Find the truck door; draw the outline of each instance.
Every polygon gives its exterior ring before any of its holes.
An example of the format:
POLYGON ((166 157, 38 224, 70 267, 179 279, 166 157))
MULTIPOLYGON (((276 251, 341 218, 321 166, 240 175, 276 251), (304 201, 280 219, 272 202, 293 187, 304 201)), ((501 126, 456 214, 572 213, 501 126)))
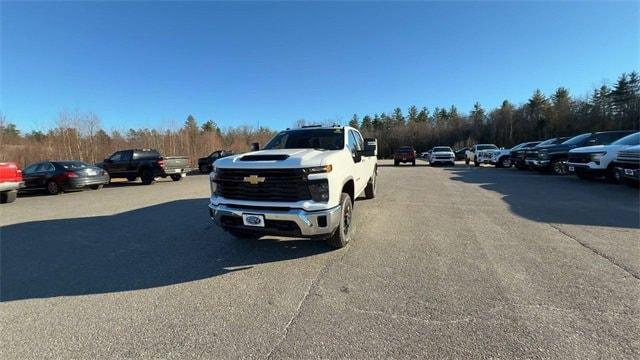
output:
POLYGON ((363 189, 366 185, 368 178, 365 179, 364 169, 365 165, 364 157, 361 156, 359 151, 362 150, 363 146, 362 141, 359 145, 358 138, 353 130, 349 130, 348 135, 347 142, 347 146, 351 153, 354 164, 354 170, 353 174, 354 178, 354 192, 356 197, 363 189))

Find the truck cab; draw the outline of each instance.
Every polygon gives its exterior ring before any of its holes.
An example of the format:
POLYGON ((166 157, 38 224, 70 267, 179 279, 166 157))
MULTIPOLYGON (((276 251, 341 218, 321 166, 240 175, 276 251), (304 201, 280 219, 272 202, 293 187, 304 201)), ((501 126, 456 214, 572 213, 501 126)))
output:
POLYGON ((261 150, 221 158, 216 161, 210 174, 211 193, 209 209, 212 220, 236 237, 257 237, 268 235, 326 239, 331 246, 338 248, 348 245, 352 235, 351 221, 356 197, 363 195, 367 198, 374 198, 376 193, 377 156, 377 144, 375 139, 364 139, 358 130, 348 127, 306 127, 281 131, 261 150))

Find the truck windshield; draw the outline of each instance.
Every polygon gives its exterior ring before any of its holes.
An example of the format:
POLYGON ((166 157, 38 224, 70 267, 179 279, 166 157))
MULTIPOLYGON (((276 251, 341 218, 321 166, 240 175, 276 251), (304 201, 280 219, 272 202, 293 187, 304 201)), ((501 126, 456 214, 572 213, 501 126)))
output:
POLYGON ((341 150, 344 146, 344 133, 342 128, 337 128, 333 129, 296 130, 280 132, 263 148, 267 150, 274 149, 305 149, 328 150, 341 150))
POLYGON ((447 147, 434 147, 433 150, 433 152, 452 152, 451 148, 447 147))
POLYGON ((592 134, 590 133, 584 133, 586 134, 582 134, 569 139, 562 143, 562 144, 567 145, 574 145, 579 144, 588 139, 592 134))
POLYGON ((493 145, 477 145, 477 150, 485 150, 494 149, 498 149, 497 146, 493 145))
POLYGON ((624 137, 612 143, 612 145, 640 145, 640 132, 637 132, 630 135, 624 137))

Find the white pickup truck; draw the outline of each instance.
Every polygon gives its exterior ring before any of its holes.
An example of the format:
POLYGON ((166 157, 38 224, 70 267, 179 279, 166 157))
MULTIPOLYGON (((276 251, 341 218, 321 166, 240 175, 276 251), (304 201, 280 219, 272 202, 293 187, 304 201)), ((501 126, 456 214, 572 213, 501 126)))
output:
POLYGON ((226 157, 215 161, 210 175, 211 193, 209 211, 212 219, 223 228, 235 236, 254 238, 266 235, 326 239, 332 247, 339 248, 346 246, 352 238, 352 217, 355 199, 362 195, 370 199, 376 196, 377 154, 377 143, 375 139, 364 139, 357 129, 349 127, 323 127, 315 126, 296 129, 288 129, 277 134, 262 150, 226 157))

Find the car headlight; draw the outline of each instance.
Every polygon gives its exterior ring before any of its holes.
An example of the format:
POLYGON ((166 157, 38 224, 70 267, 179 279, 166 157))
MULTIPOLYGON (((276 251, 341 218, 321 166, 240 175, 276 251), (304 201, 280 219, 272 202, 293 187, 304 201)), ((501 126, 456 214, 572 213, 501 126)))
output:
POLYGON ((329 187, 327 179, 323 179, 319 180, 311 180, 308 184, 310 193, 313 200, 317 202, 328 202, 329 198, 329 187))
POLYGON ((598 163, 600 163, 599 162, 603 156, 607 154, 606 152, 599 152, 595 153, 591 153, 590 155, 591 161, 598 163))
POLYGON ((326 173, 328 173, 332 171, 332 165, 330 164, 328 165, 315 167, 305 168, 302 170, 307 174, 326 173))
POLYGON ((548 157, 548 153, 546 152, 539 152, 538 155, 538 157, 543 159, 547 157, 548 157))

